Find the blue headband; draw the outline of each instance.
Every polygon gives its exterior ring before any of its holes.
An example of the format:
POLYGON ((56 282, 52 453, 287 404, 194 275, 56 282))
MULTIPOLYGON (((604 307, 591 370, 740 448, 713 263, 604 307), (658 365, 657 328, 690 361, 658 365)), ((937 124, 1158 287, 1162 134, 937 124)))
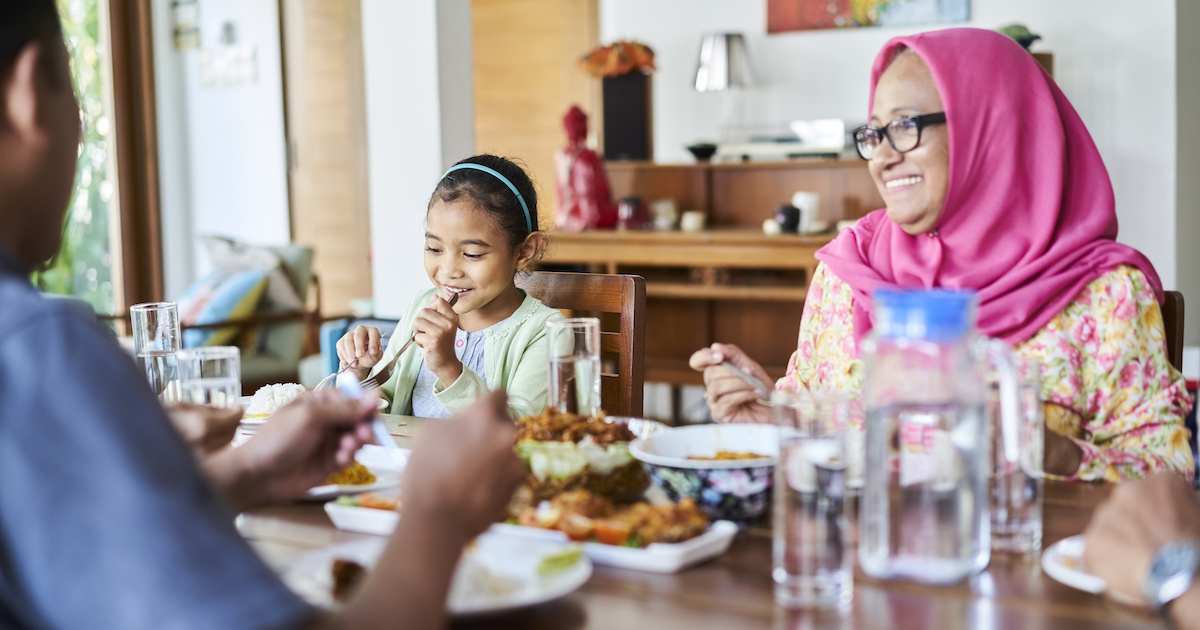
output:
POLYGON ((492 175, 498 179, 508 187, 517 198, 524 212, 526 220, 528 233, 533 232, 530 212, 525 200, 521 194, 511 181, 499 172, 489 167, 473 163, 462 163, 452 167, 443 174, 442 179, 457 170, 466 169, 472 169, 481 171, 492 175))

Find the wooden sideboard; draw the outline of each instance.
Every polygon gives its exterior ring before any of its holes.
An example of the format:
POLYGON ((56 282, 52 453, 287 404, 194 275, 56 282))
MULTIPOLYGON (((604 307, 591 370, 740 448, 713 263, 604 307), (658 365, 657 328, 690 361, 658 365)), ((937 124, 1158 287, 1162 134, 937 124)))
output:
POLYGON ((606 164, 615 199, 636 194, 648 203, 665 198, 674 199, 679 211, 704 210, 710 229, 701 232, 596 230, 579 233, 553 232, 543 268, 583 270, 606 273, 634 273, 646 277, 648 295, 646 381, 679 385, 703 383, 699 375, 687 368, 687 358, 696 350, 717 341, 737 344, 762 363, 772 377, 782 376, 796 344, 796 335, 808 284, 817 265, 814 253, 833 238, 832 233, 818 236, 764 235, 760 225, 798 190, 817 192, 822 198, 821 219, 832 222, 858 218, 883 204, 867 172, 865 162, 854 160, 798 160, 785 162, 720 164, 662 165, 640 162, 614 162, 606 164))

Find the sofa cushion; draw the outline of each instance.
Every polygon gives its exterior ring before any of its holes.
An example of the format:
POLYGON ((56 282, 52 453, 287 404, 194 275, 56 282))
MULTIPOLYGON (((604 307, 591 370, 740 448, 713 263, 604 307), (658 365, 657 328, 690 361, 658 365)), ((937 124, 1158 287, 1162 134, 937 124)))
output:
MULTIPOLYGON (((199 280, 189 287, 178 301, 181 325, 206 324, 249 317, 255 313, 268 283, 268 272, 264 270, 248 270, 234 273, 216 272, 199 280)), ((205 346, 227 345, 236 338, 241 328, 236 326, 211 329, 192 329, 183 331, 183 346, 190 348, 205 346)))

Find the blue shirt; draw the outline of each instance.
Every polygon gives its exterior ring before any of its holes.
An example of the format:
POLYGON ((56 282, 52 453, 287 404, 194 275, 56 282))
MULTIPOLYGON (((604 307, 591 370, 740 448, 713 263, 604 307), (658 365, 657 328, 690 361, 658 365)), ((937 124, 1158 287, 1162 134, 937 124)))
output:
POLYGON ((23 265, 0 250, 0 628, 235 629, 296 627, 311 618, 313 611, 286 588, 234 528, 233 515, 217 498, 135 365, 91 315, 63 300, 44 300, 29 282, 23 265))

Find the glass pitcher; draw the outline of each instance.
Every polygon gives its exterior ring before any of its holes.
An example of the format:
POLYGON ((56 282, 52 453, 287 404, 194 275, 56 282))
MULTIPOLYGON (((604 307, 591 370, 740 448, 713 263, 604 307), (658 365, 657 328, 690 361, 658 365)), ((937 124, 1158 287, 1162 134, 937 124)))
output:
MULTIPOLYGON (((985 408, 988 366, 998 375, 1003 438, 1008 438, 1016 421, 1017 381, 1012 352, 1001 342, 980 337, 974 333, 976 298, 971 292, 934 291, 878 291, 874 297, 875 328, 859 347, 865 368, 864 403, 867 414, 865 472, 859 559, 863 571, 874 577, 937 584, 954 583, 985 568, 991 558, 988 481, 991 465, 985 408)), ((1006 456, 1017 457, 1017 445, 1006 439, 1001 449, 1006 456)))

